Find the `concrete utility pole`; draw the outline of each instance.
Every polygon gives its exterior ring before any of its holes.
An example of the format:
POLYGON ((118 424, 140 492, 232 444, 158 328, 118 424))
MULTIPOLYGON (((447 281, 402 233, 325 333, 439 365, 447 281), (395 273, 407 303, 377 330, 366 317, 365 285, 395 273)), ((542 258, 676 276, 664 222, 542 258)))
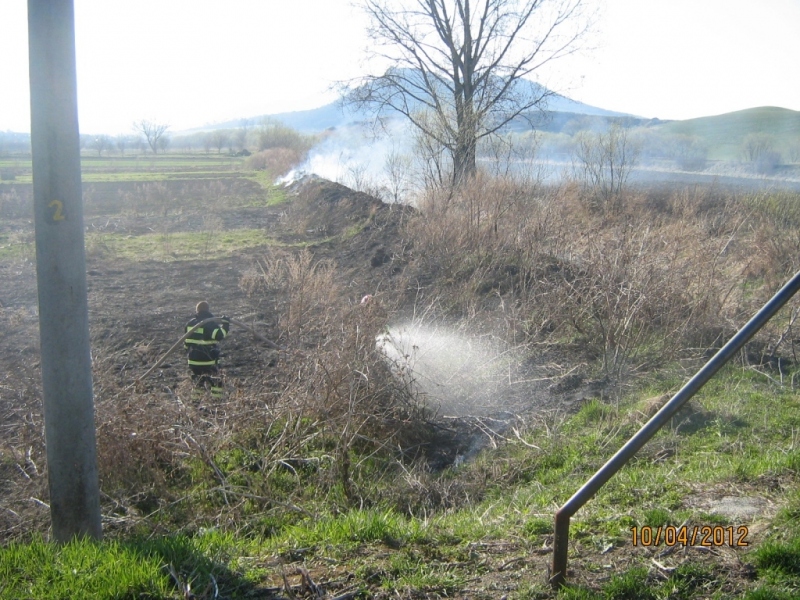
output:
POLYGON ((29 54, 31 97, 31 133, 35 229, 45 427, 52 527, 55 540, 64 542, 76 537, 100 538, 102 534, 100 512, 90 350, 83 222, 75 54, 73 0, 28 0, 29 54))

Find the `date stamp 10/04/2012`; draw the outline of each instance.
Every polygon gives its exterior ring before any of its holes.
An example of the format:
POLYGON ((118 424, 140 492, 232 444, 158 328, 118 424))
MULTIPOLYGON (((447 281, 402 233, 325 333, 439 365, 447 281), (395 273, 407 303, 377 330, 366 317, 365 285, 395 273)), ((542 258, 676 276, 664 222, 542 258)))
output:
POLYGON ((747 526, 723 526, 719 525, 689 526, 644 526, 631 528, 633 546, 658 546, 662 545, 671 546, 683 546, 718 547, 722 546, 739 547, 747 547, 749 544, 748 540, 749 530, 747 526))

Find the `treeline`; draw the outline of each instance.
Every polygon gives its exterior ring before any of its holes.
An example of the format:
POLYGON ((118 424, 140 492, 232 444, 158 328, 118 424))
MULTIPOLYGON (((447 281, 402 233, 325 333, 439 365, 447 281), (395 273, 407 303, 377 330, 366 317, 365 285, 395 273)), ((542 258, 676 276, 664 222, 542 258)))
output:
POLYGON ((26 133, 19 133, 7 131, 6 132, 0 131, 0 156, 19 153, 26 153, 30 152, 30 135, 26 133))
POLYGON ((643 163, 660 163, 669 168, 692 171, 703 171, 713 162, 727 157, 726 162, 748 166, 756 173, 769 174, 780 167, 800 163, 800 136, 776 135, 767 128, 763 131, 754 125, 749 132, 743 130, 723 135, 724 123, 720 123, 715 129, 706 124, 696 133, 686 133, 664 121, 629 117, 605 117, 564 113, 546 113, 534 121, 532 131, 529 125, 516 127, 509 136, 521 140, 535 136, 540 155, 562 160, 570 160, 576 150, 587 137, 603 134, 612 129, 625 129, 631 147, 636 149, 639 160, 643 163))

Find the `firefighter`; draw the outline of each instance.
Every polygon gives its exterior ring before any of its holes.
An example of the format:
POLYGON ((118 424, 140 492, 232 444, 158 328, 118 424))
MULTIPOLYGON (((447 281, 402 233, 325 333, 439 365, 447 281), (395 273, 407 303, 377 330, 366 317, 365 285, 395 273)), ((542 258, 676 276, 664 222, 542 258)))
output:
MULTIPOLYGON (((194 384, 195 394, 201 394, 206 390, 210 390, 212 397, 221 398, 223 394, 223 384, 218 365, 220 354, 218 343, 225 338, 228 332, 229 324, 227 316, 223 316, 218 319, 205 323, 193 331, 184 341, 184 345, 188 353, 188 364, 191 371, 194 384)), ((185 332, 205 320, 214 318, 206 301, 201 301, 196 306, 196 313, 186 326, 185 332)))

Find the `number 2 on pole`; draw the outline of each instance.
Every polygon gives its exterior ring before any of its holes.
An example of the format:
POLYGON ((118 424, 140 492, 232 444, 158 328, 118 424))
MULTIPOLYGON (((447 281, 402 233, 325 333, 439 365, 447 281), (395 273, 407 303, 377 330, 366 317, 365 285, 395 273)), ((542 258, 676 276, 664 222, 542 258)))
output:
POLYGON ((54 222, 55 221, 60 221, 65 219, 63 212, 63 203, 59 200, 54 200, 48 204, 48 208, 55 208, 55 210, 52 218, 54 222))

